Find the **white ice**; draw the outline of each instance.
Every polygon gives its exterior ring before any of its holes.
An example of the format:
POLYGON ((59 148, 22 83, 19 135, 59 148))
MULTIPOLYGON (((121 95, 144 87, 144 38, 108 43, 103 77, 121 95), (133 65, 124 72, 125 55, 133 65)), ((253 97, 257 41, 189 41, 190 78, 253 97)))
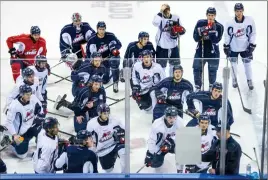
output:
MULTIPOLYGON (((42 30, 41 36, 46 39, 48 51, 47 55, 50 65, 52 66, 58 63, 60 55, 59 50, 59 36, 61 28, 66 24, 70 23, 72 13, 80 12, 84 21, 88 22, 94 29, 98 21, 105 21, 107 25, 107 30, 114 33, 119 38, 123 45, 121 50, 122 57, 129 42, 137 40, 138 33, 141 31, 146 31, 150 33, 150 39, 155 45, 154 38, 157 28, 152 25, 153 16, 159 11, 161 4, 166 3, 170 4, 171 8, 171 12, 179 15, 183 24, 187 31, 185 35, 181 38, 180 50, 184 69, 184 77, 193 83, 192 63, 195 51, 196 44, 192 37, 194 27, 198 19, 205 18, 205 13, 207 8, 213 6, 217 8, 217 20, 223 24, 233 15, 233 7, 235 2, 148 2, 120 2, 128 5, 131 10, 132 19, 113 19, 108 16, 111 15, 111 7, 114 2, 105 2, 105 8, 91 8, 92 2, 25 2, 1 2, 1 113, 5 104, 5 99, 14 85, 9 64, 9 56, 6 41, 7 37, 23 33, 29 33, 31 25, 38 25, 42 30)), ((239 83, 241 87, 243 99, 246 107, 252 108, 253 114, 249 115, 244 112, 242 108, 237 90, 232 88, 230 83, 229 96, 233 109, 235 122, 232 127, 232 132, 239 134, 241 138, 235 138, 241 144, 242 150, 254 159, 253 147, 256 147, 259 153, 259 146, 261 138, 261 128, 263 109, 264 88, 262 83, 265 77, 265 73, 267 57, 267 2, 243 2, 245 9, 245 14, 251 16, 255 19, 257 30, 257 47, 254 53, 253 70, 255 89, 249 93, 245 78, 243 66, 239 63, 238 73, 239 83)), ((142 138, 147 139, 151 125, 152 115, 140 111, 135 102, 131 99, 131 139, 138 138, 142 138)), ((3 160, 7 163, 8 173, 33 173, 33 166, 30 160, 22 161, 15 158, 6 150, 2 155, 3 160)), ((63 81, 59 84, 48 87, 48 97, 55 100, 58 95, 68 94, 67 99, 72 101, 71 88, 71 83, 63 81)), ((143 164, 146 150, 146 146, 141 146, 140 148, 132 149, 130 154, 131 162, 131 172, 136 172, 143 164)), ((62 130, 73 134, 73 118, 68 119, 59 118, 62 130)), ((123 101, 111 107, 112 113, 124 119, 124 101, 123 101)), ((165 167, 165 172, 171 173, 175 173, 175 166, 174 157, 170 156, 166 158, 165 167)), ((248 163, 251 163, 254 171, 257 171, 256 163, 250 160, 243 155, 241 161, 240 172, 244 173, 248 163)), ((63 76, 67 76, 71 73, 64 64, 52 70, 55 73, 63 76)), ((124 84, 120 83, 120 93, 114 94, 111 87, 107 91, 108 96, 116 98, 120 98, 124 97, 124 84)), ((218 81, 222 81, 222 69, 226 64, 223 52, 221 52, 221 58, 220 67, 218 73, 218 81)), ((149 168, 145 168, 141 172, 146 174, 154 171, 149 168)), ((72 114, 69 110, 63 109, 58 113, 72 114)), ((59 79, 50 75, 49 83, 59 79)), ((56 112, 53 108, 53 104, 49 103, 49 111, 56 112)), ((5 115, 1 114, 1 121, 5 121, 5 115)), ((34 150, 34 142, 32 142, 30 152, 34 150)), ((208 86, 207 78, 204 85, 208 86)), ((223 39, 220 44, 222 50, 223 39)), ((190 119, 185 118, 185 123, 190 119)), ((109 100, 108 103, 114 102, 109 100)))

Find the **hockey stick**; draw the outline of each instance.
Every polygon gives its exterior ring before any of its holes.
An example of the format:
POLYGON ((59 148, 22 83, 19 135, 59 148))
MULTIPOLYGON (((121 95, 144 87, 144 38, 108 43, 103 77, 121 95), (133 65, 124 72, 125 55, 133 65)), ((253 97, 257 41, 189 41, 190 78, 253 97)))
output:
POLYGON ((55 104, 56 101, 48 98, 47 100, 51 102, 54 102, 55 104))
MULTIPOLYGON (((147 166, 146 165, 145 163, 141 168, 140 167, 136 173, 138 173, 147 166)), ((154 154, 158 154, 156 153, 160 152, 161 149, 160 149, 154 154)))
POLYGON ((58 116, 63 117, 68 119, 72 116, 66 116, 61 114, 50 112, 46 112, 49 114, 58 116))
POLYGON ((107 96, 106 98, 114 101, 119 101, 121 99, 115 99, 107 96))
POLYGON ((210 162, 207 167, 200 169, 197 171, 195 172, 198 173, 199 173, 207 169, 209 169, 212 164, 211 162, 210 162))
MULTIPOLYGON (((125 96, 124 98, 118 99, 119 100, 113 103, 109 104, 109 106, 111 106, 120 102, 124 100, 125 100, 125 96)), ((132 97, 132 95, 128 96, 131 97, 132 97)))
POLYGON ((66 77, 63 77, 51 72, 51 74, 57 77, 61 78, 61 79, 52 83, 49 84, 55 84, 64 80, 68 80, 66 81, 73 82, 67 78, 71 77, 70 76, 70 75, 66 77))
POLYGON ((201 57, 202 55, 202 61, 201 59, 202 63, 202 91, 204 91, 204 40, 202 37, 202 53, 201 57))
POLYGON ((259 175, 261 175, 261 172, 258 159, 256 151, 256 148, 254 146, 253 150, 255 155, 257 167, 258 167, 259 175))
POLYGON ((59 134, 60 133, 70 136, 76 136, 74 135, 69 133, 59 130, 59 134))
POLYGON ((63 63, 63 61, 61 59, 60 62, 50 68, 50 69, 54 68, 59 65, 63 63))

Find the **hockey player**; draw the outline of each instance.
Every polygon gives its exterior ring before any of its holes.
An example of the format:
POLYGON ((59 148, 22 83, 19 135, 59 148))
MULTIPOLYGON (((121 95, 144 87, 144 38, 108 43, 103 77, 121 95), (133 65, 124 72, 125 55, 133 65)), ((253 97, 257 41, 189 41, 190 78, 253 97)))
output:
MULTIPOLYGON (((177 129, 183 127, 182 119, 178 116, 178 112, 176 108, 172 106, 171 107, 167 107, 165 110, 164 116, 154 121, 151 130, 150 135, 148 141, 148 149, 146 155, 145 162, 145 166, 155 168, 156 173, 161 173, 161 170, 163 174, 163 172, 161 168, 164 162, 164 158, 167 153, 171 153, 174 154, 175 152, 175 138, 177 129)), ((182 173, 183 169, 183 165, 176 165, 177 169, 177 173, 182 173)))
MULTIPOLYGON (((76 96, 76 92, 80 90, 77 90, 85 85, 87 81, 88 83, 88 79, 94 75, 98 75, 102 77, 103 77, 104 74, 106 69, 105 68, 102 64, 102 57, 100 53, 96 52, 95 52, 91 54, 91 60, 85 60, 81 66, 80 65, 79 69, 72 71, 71 76, 71 78, 73 82, 72 91, 73 96, 76 96)), ((103 84, 109 83, 107 82, 110 80, 106 79, 103 79, 103 84)))
POLYGON ((253 52, 256 47, 256 30, 255 23, 252 17, 246 16, 243 15, 244 11, 244 7, 242 3, 236 3, 234 7, 235 17, 226 24, 225 40, 224 47, 224 51, 227 56, 230 60, 232 65, 232 71, 233 87, 235 88, 238 86, 237 81, 237 65, 238 55, 240 55, 244 64, 245 72, 249 89, 253 91, 254 87, 252 81, 252 71, 251 62, 253 59, 253 52))
POLYGON ((113 33, 107 32, 106 31, 106 26, 105 22, 101 21, 97 23, 97 32, 92 35, 88 41, 86 49, 87 57, 90 57, 93 52, 98 52, 102 54, 103 62, 104 67, 105 66, 106 70, 105 74, 103 78, 104 80, 108 79, 109 82, 110 80, 110 70, 112 71, 113 85, 113 90, 116 94, 118 91, 119 72, 120 58, 120 53, 119 51, 122 46, 121 43, 113 33))
POLYGON ((56 107, 57 111, 62 106, 66 107, 71 110, 74 111, 75 116, 74 117, 74 126, 75 130, 77 133, 81 130, 85 130, 87 125, 87 122, 92 118, 98 115, 97 113, 97 109, 98 105, 102 103, 106 103, 106 94, 105 90, 102 86, 102 79, 101 77, 97 75, 93 75, 90 80, 90 83, 86 86, 80 89, 77 93, 77 95, 72 103, 69 102, 65 100, 66 96, 65 94, 62 99, 57 103, 56 107))
POLYGON ((57 119, 52 117, 48 117, 44 120, 43 125, 43 131, 41 131, 38 135, 37 148, 34 154, 33 158, 34 166, 34 170, 36 174, 47 173, 53 173, 55 172, 54 167, 54 163, 57 158, 58 154, 58 139, 57 135, 59 130, 58 126, 59 124, 57 119))
POLYGON ((95 32, 87 22, 82 22, 82 18, 81 14, 77 13, 73 13, 72 18, 72 23, 70 24, 65 25, 62 29, 60 35, 60 44, 59 42, 62 59, 64 61, 70 66, 77 66, 81 65, 82 61, 81 57, 82 58, 84 57, 82 45, 86 43, 89 39, 90 36, 95 32), (77 62, 71 62, 70 64, 68 56, 74 56, 75 53, 77 58, 78 58, 77 62))
POLYGON ((132 73, 133 88, 132 89, 132 97, 137 103, 140 109, 143 110, 149 111, 149 110, 153 109, 156 103, 154 91, 153 92, 152 87, 156 86, 157 84, 165 78, 165 73, 164 71, 158 63, 153 62, 152 57, 152 52, 148 50, 144 50, 142 53, 142 62, 138 62, 134 65, 132 73))
POLYGON ((158 29, 156 37, 156 62, 160 64, 165 69, 167 65, 167 59, 169 59, 170 71, 170 76, 172 76, 173 72, 173 66, 176 65, 180 64, 180 56, 178 44, 179 39, 180 35, 182 35, 186 32, 185 28, 181 25, 181 22, 180 17, 174 14, 171 14, 170 10, 170 6, 167 4, 163 4, 161 7, 160 12, 156 15, 155 16, 153 21, 153 25, 157 27, 158 29))
POLYGON ((70 145, 66 148, 66 152, 63 152, 57 160, 56 159, 55 166, 58 170, 59 169, 63 168, 65 164, 66 168, 64 169, 64 173, 98 173, 98 169, 97 164, 98 160, 96 154, 91 150, 90 150, 94 145, 92 134, 86 130, 82 130, 80 131, 79 131, 75 139, 76 144, 74 145, 70 145))
MULTIPOLYGON (((215 82, 212 87, 212 91, 202 91, 194 93, 189 94, 187 97, 187 104, 188 108, 187 113, 193 117, 195 117, 188 124, 189 126, 193 126, 198 125, 198 119, 200 115, 200 113, 204 113, 210 116, 211 121, 211 125, 216 126, 220 121, 221 123, 222 102, 222 84, 217 82, 215 82)), ((234 121, 233 116, 232 107, 228 99, 227 110, 227 121, 230 126, 234 121)))
POLYGON ((20 71, 29 66, 30 66, 34 64, 35 57, 38 55, 46 55, 47 51, 46 44, 46 42, 44 38, 40 37, 41 31, 39 27, 37 26, 32 26, 30 30, 30 34, 23 34, 15 36, 10 36, 6 41, 7 45, 9 49, 9 52, 11 56, 10 62, 12 70, 13 76, 14 81, 16 82, 17 77, 20 75, 20 71), (17 48, 14 47, 14 44, 18 44, 17 48))
POLYGON ((39 87, 38 85, 38 90, 41 91, 41 94, 43 98, 43 101, 39 100, 41 101, 44 113, 45 114, 47 114, 47 89, 46 91, 47 83, 47 79, 49 74, 49 70, 47 68, 47 59, 46 57, 42 55, 38 55, 35 60, 35 64, 34 66, 30 66, 28 67, 34 71, 34 74, 37 79, 38 77, 39 87))
MULTIPOLYGON (((213 126, 210 125, 210 118, 209 116, 205 114, 201 114, 199 118, 198 124, 196 127, 201 129, 201 153, 204 154, 209 151, 209 150, 211 147, 213 141, 216 140, 216 131, 215 131, 213 126)), ((201 162, 201 163, 194 165, 186 165, 185 172, 188 173, 206 173, 209 167, 208 168, 209 163, 207 162, 201 162), (202 169, 204 170, 201 170, 202 169)))
POLYGON ((125 170, 125 129, 124 122, 119 121, 117 118, 110 116, 110 107, 106 104, 100 104, 98 107, 98 116, 89 121, 87 125, 87 131, 91 132, 95 141, 96 147, 96 152, 99 158, 99 160, 103 170, 108 173, 112 173, 117 157, 121 158, 120 159, 121 169, 122 174, 125 170))
POLYGON ((27 156, 29 142, 32 138, 37 136, 41 129, 39 126, 41 123, 42 119, 39 118, 43 112, 42 108, 37 101, 38 101, 35 96, 32 96, 32 88, 27 85, 21 85, 19 91, 19 97, 12 101, 7 112, 7 119, 5 125, 11 135, 12 135, 13 143, 12 142, 13 149, 12 149, 17 157, 23 159, 27 156))
POLYGON ((0 174, 6 174, 7 173, 7 169, 6 165, 2 159, 0 157, 0 174))
POLYGON ((168 77, 166 78, 158 84, 156 85, 155 90, 156 99, 157 103, 153 110, 153 120, 157 119, 163 116, 164 114, 164 110, 169 106, 174 106, 178 109, 178 113, 181 118, 183 117, 183 105, 185 101, 186 103, 186 97, 188 94, 193 92, 193 87, 191 83, 187 80, 183 78, 183 68, 181 65, 177 65, 173 67, 173 77, 168 77))
POLYGON ((209 7, 206 12, 207 19, 202 19, 198 21, 194 29, 193 37, 196 43, 197 42, 197 46, 194 59, 193 65, 193 69, 194 79, 196 91, 200 91, 202 84, 202 75, 204 68, 205 63, 208 62, 209 85, 210 89, 212 85, 216 80, 217 76, 217 72, 219 64, 220 53, 218 43, 221 41, 224 29, 223 25, 219 23, 219 22, 215 20, 216 14, 216 9, 212 7, 209 7))

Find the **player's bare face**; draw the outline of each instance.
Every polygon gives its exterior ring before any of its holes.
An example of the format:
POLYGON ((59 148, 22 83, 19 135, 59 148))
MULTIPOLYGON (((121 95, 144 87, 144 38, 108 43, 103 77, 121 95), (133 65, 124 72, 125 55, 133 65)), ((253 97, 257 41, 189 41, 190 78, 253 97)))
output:
POLYGON ((175 80, 180 80, 182 77, 183 72, 180 70, 175 70, 174 72, 174 76, 175 80))
POLYGON ((94 57, 93 64, 95 67, 100 67, 101 63, 101 58, 99 57, 95 58, 94 57))
POLYGON ((40 39, 40 34, 33 34, 31 35, 35 41, 38 41, 39 37, 40 39))
POLYGON ((93 147, 94 145, 93 138, 92 137, 88 137, 88 140, 87 138, 86 143, 87 147, 93 147))
POLYGON ((104 121, 108 120, 109 116, 109 112, 102 112, 100 116, 103 121, 104 121))
POLYGON ((96 92, 100 89, 101 85, 101 83, 97 82, 93 82, 92 86, 92 90, 95 92, 96 92))
POLYGON ((54 126, 51 130, 51 135, 57 135, 59 131, 59 129, 58 125, 54 125, 54 126))
POLYGON ((221 90, 214 88, 212 91, 212 98, 214 99, 218 99, 222 93, 222 90, 221 90))
POLYGON ((32 83, 33 85, 34 81, 34 75, 31 75, 27 77, 27 82, 32 83))
POLYGON ((236 15, 237 19, 242 20, 243 14, 243 10, 236 10, 235 13, 235 17, 236 15))
POLYGON ((142 45, 142 46, 146 46, 149 40, 149 38, 148 37, 144 37, 140 39, 142 40, 140 41, 142 45))
POLYGON ((103 28, 98 28, 97 31, 99 37, 104 37, 105 31, 107 29, 103 28))
POLYGON ((81 21, 74 21, 73 24, 75 27, 80 27, 81 23, 81 21))
POLYGON ((163 13, 165 17, 170 17, 170 9, 166 9, 163 13))
POLYGON ((22 96, 22 100, 25 102, 29 102, 32 94, 30 91, 30 93, 26 93, 22 96))
POLYGON ((39 68, 43 69, 46 68, 47 63, 45 62, 41 62, 38 64, 39 68))
POLYGON ((145 67, 148 67, 152 65, 152 60, 150 56, 148 55, 143 57, 143 62, 145 67))
POLYGON ((215 20, 216 15, 214 14, 207 14, 207 20, 211 22, 214 22, 215 20))
POLYGON ((200 120, 199 124, 199 128, 200 127, 202 131, 204 131, 208 128, 209 122, 206 120, 200 120))
POLYGON ((169 124, 172 125, 175 123, 177 117, 175 116, 167 116, 166 119, 169 124))

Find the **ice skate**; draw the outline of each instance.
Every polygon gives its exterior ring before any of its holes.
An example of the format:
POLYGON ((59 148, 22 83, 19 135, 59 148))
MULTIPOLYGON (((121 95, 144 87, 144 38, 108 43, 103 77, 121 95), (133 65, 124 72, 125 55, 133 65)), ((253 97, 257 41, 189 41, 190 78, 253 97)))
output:
POLYGON ((199 92, 201 88, 199 87, 201 86, 195 85, 195 92, 199 92))
POLYGON ((253 90, 254 88, 252 80, 247 80, 248 86, 250 90, 253 90))
POLYGON ((118 82, 115 82, 113 85, 113 91, 114 93, 118 93, 118 82))
POLYGON ((237 88, 238 86, 238 84, 235 78, 234 80, 233 78, 232 83, 233 88, 237 88))
POLYGON ((121 69, 120 72, 120 80, 123 84, 125 81, 123 71, 123 69, 121 69))
POLYGON ((65 99, 67 96, 68 95, 64 94, 63 97, 59 96, 58 97, 56 100, 55 105, 54 106, 56 110, 60 110, 58 109, 62 107, 62 106, 66 107, 67 105, 66 101, 67 102, 65 99))

